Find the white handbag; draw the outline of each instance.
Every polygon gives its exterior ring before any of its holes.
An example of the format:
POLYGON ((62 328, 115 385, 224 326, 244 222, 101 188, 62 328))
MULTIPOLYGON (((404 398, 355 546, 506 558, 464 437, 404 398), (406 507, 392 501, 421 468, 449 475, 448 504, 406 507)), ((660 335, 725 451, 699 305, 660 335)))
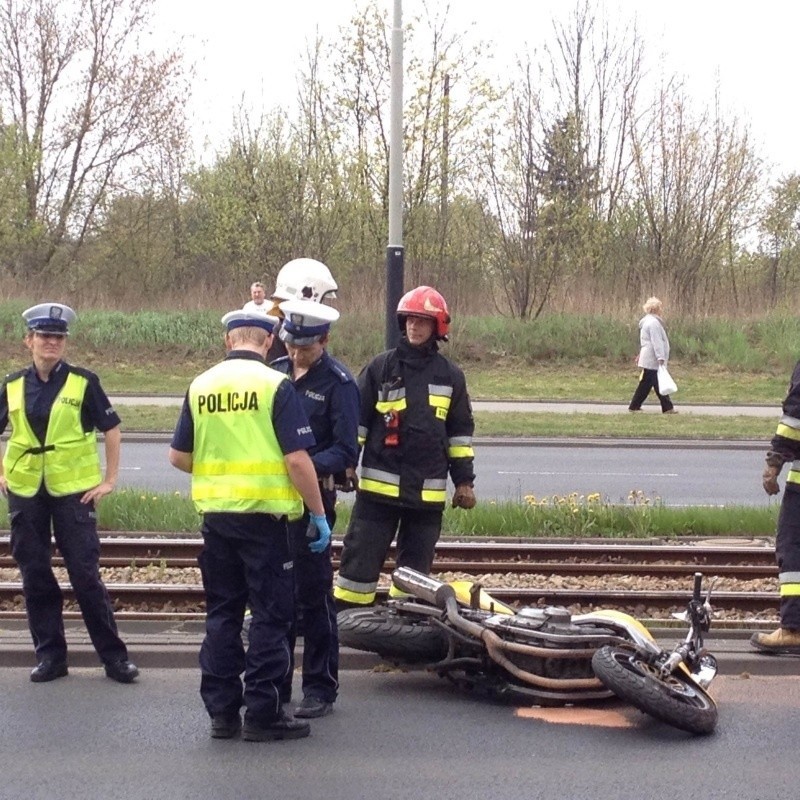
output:
POLYGON ((678 387, 674 380, 668 371, 666 366, 662 364, 658 366, 657 375, 658 392, 662 395, 669 395, 677 391, 678 387))

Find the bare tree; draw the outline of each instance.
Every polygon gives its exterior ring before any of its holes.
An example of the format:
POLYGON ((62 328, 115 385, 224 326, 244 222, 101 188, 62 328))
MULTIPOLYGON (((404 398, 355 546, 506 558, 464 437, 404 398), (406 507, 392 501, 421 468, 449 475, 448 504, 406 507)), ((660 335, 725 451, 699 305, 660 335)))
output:
POLYGON ((699 291, 709 274, 716 275, 728 252, 727 241, 743 234, 760 178, 760 164, 751 147, 748 132, 735 118, 730 120, 722 115, 718 101, 698 116, 693 116, 682 86, 669 83, 663 86, 650 115, 631 125, 639 196, 646 214, 654 273, 674 290, 677 300, 689 311, 704 301, 699 291))
MULTIPOLYGON (((438 16, 424 3, 422 11, 405 29, 404 60, 404 129, 403 133, 404 195, 404 239, 409 279, 454 286, 454 272, 467 268, 462 241, 455 241, 466 229, 448 216, 454 200, 464 197, 480 127, 476 124, 493 100, 492 90, 479 68, 484 45, 467 43, 464 34, 452 31, 446 7, 438 16)), ((328 100, 338 123, 340 151, 351 166, 349 174, 356 182, 352 195, 363 211, 359 229, 375 254, 384 253, 388 204, 389 114, 390 95, 389 76, 390 52, 386 11, 372 1, 354 17, 349 28, 343 28, 341 40, 330 52, 334 78, 328 100)))
POLYGON ((634 23, 619 29, 588 0, 581 0, 572 9, 566 22, 554 20, 554 40, 544 48, 549 57, 548 74, 553 96, 550 101, 551 113, 557 120, 571 115, 575 121, 576 150, 585 150, 588 165, 594 172, 594 185, 590 194, 596 214, 608 220, 612 217, 622 196, 632 161, 628 140, 629 121, 643 76, 643 42, 634 23))
POLYGON ((486 167, 485 181, 488 188, 487 203, 495 228, 494 246, 489 255, 488 262, 495 280, 495 285, 505 301, 498 307, 510 309, 513 315, 523 318, 538 316, 544 308, 559 274, 560 259, 557 252, 542 246, 544 236, 541 227, 542 184, 546 163, 542 114, 537 87, 539 81, 536 69, 529 59, 518 64, 518 75, 511 88, 508 98, 508 116, 489 131, 481 161, 486 167))
POLYGON ((792 278, 796 279, 800 266, 800 175, 794 173, 783 177, 769 189, 769 199, 760 224, 760 250, 764 258, 767 269, 767 281, 769 296, 769 304, 773 307, 777 305, 783 289, 792 278))
POLYGON ((71 260, 94 225, 102 203, 122 187, 135 184, 144 157, 149 150, 168 145, 182 119, 182 108, 187 92, 182 82, 181 61, 177 54, 158 55, 143 49, 152 0, 3 0, 0 9, 0 103, 18 130, 25 169, 26 215, 30 224, 40 223, 47 233, 37 253, 21 268, 31 274, 49 265, 60 250, 71 260))

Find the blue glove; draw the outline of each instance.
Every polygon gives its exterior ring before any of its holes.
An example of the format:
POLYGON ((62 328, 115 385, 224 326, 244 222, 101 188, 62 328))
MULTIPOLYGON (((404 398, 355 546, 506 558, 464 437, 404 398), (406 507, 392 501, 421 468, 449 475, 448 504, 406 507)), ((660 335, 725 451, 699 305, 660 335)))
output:
POLYGON ((309 549, 314 553, 323 553, 329 545, 332 534, 325 515, 317 515, 310 512, 310 519, 306 534, 306 537, 309 541, 309 549))

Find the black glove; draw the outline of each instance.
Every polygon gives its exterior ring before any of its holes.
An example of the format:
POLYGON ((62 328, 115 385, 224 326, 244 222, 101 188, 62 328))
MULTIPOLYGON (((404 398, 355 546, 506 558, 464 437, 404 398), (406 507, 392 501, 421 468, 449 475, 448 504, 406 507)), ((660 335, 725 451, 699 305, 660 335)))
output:
POLYGON ((354 467, 350 467, 345 470, 335 474, 335 488, 339 491, 346 493, 352 492, 358 490, 358 477, 354 467))

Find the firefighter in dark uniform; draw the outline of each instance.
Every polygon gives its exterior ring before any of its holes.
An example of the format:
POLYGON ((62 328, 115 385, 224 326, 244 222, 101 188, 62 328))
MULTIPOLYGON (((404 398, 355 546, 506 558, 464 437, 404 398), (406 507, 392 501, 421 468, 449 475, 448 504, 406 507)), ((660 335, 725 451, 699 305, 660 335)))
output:
MULTIPOLYGON (((280 304, 288 300, 309 300, 320 303, 337 297, 338 286, 329 269, 323 262, 309 258, 295 258, 283 265, 276 276, 275 288, 271 297, 271 308, 267 313, 282 320, 283 312, 280 308, 280 304)), ((267 357, 269 363, 288 354, 280 335, 281 322, 276 327, 273 342, 267 357)))
POLYGON ((288 636, 293 620, 293 580, 287 521, 301 518, 304 503, 311 511, 305 546, 321 553, 328 548, 330 534, 313 464, 305 448, 315 445, 313 435, 293 387, 286 377, 265 363, 276 318, 234 310, 223 317, 227 358, 200 375, 190 385, 168 455, 171 465, 192 474, 192 499, 203 516, 202 533, 204 544, 199 561, 206 598, 206 635, 200 651, 201 696, 211 719, 211 737, 232 738, 240 731, 248 742, 307 737, 310 725, 283 712, 279 689, 290 673, 288 636), (246 605, 251 609, 252 617, 246 653, 241 634, 246 605), (244 725, 239 712, 244 703, 244 725))
POLYGON ((74 310, 60 303, 44 303, 27 309, 22 315, 29 328, 24 341, 34 357, 32 366, 7 376, 0 390, 0 433, 10 423, 12 429, 3 460, 0 490, 8 499, 12 553, 20 568, 27 614, 38 663, 29 678, 34 682, 46 682, 68 675, 67 650, 63 620, 63 596, 51 567, 51 531, 63 559, 89 635, 110 679, 129 684, 138 676, 138 668, 128 660, 127 648, 118 635, 112 604, 99 572, 99 545, 94 504, 113 490, 119 470, 120 421, 94 373, 63 361, 69 325, 77 318, 74 310), (105 433, 105 475, 101 473, 95 429, 105 433))
MULTIPOLYGON (((315 468, 329 526, 334 529, 336 516, 337 485, 349 489, 347 471, 354 471, 358 458, 357 434, 359 411, 359 396, 356 382, 348 369, 326 352, 330 327, 340 316, 336 309, 312 301, 288 300, 279 305, 284 317, 279 335, 288 348, 288 356, 271 364, 275 369, 287 374, 292 381, 309 420, 316 442, 309 452, 315 468)), ((294 711, 296 717, 320 717, 332 712, 338 689, 338 637, 333 589, 333 572, 330 550, 319 553, 309 551, 305 542, 307 508, 303 519, 289 526, 293 550, 296 610, 303 627, 302 701, 294 711)), ((284 694, 285 701, 292 691, 290 682, 284 694)))
POLYGON ((448 472, 456 488, 451 505, 467 509, 475 506, 472 438, 474 423, 463 371, 439 353, 437 342, 447 338, 450 318, 444 298, 433 288, 422 285, 402 296, 396 312, 403 336, 397 348, 378 355, 365 367, 358 379, 360 398, 359 442, 363 445, 359 486, 344 544, 334 595, 339 608, 370 605, 374 602, 380 572, 393 538, 397 534, 397 564, 428 573, 433 562, 435 545, 440 535, 448 472))
POLYGON ((784 463, 791 462, 778 519, 776 542, 776 558, 779 570, 780 601, 780 627, 771 633, 755 633, 751 639, 752 646, 765 653, 781 654, 785 653, 800 654, 800 361, 794 369, 787 396, 783 402, 783 413, 766 456, 766 464, 762 477, 763 486, 768 495, 779 494, 778 476, 784 463))

